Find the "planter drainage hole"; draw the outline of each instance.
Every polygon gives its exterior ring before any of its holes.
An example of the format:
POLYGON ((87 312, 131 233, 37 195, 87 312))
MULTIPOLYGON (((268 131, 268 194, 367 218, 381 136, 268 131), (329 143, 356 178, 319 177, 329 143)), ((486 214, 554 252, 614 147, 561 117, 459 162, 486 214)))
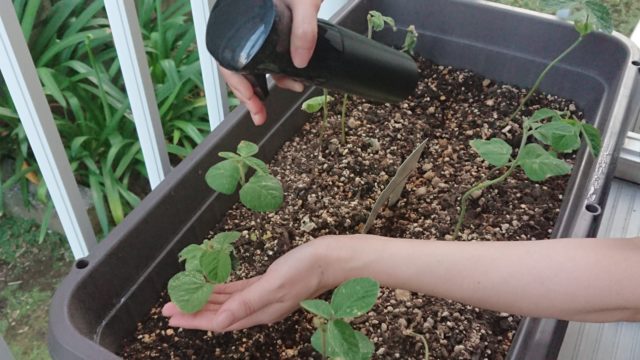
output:
POLYGON ((75 263, 75 267, 78 269, 84 269, 89 266, 89 261, 85 259, 80 259, 75 263))
POLYGON ((639 67, 640 67, 640 61, 636 60, 635 60, 631 62, 632 64, 633 65, 639 67))
POLYGON ((585 207, 586 211, 593 215, 599 215, 601 212, 601 207, 597 204, 591 203, 587 203, 585 207))

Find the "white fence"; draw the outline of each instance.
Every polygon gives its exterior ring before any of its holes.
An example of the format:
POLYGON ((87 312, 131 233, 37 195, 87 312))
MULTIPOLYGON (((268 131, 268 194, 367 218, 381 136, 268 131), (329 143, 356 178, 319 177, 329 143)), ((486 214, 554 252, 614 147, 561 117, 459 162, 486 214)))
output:
MULTIPOLYGON (((60 137, 53 120, 53 116, 46 99, 11 0, 0 0, 0 71, 3 75, 59 217, 75 258, 85 257, 96 244, 96 237, 87 214, 81 204, 80 194, 60 137)), ((143 46, 134 0, 104 0, 114 42, 121 67, 151 187, 155 188, 171 169, 159 116, 159 112, 143 46)), ((211 129, 221 122, 228 110, 226 85, 222 82, 215 62, 207 52, 205 44, 205 29, 210 10, 216 0, 191 0, 193 18, 211 129)), ((348 0, 324 0, 320 13, 321 18, 328 18, 346 4, 348 0)))

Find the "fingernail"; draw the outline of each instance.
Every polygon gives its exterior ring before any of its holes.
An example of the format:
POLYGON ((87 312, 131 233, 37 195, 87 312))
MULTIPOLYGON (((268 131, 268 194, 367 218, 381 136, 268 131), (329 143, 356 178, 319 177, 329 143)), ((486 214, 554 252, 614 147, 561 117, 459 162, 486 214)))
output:
POLYGON ((222 331, 231 325, 232 325, 233 319, 233 318, 232 314, 227 311, 227 312, 220 313, 213 322, 213 327, 217 332, 222 331))

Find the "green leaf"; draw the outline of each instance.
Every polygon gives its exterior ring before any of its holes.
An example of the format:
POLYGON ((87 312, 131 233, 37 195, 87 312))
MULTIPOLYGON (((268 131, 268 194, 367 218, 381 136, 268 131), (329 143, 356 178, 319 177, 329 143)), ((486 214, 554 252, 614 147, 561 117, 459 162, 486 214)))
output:
POLYGON ((43 88, 45 92, 53 97, 63 108, 67 108, 67 103, 58 84, 55 79, 54 76, 55 71, 49 68, 42 67, 37 69, 38 75, 43 85, 43 88))
POLYGON ((608 7, 600 2, 595 0, 586 0, 584 4, 589 14, 589 20, 592 25, 594 29, 609 33, 613 32, 613 23, 612 19, 611 14, 608 7))
POLYGON ((385 22, 392 27, 394 31, 396 31, 396 27, 394 19, 390 17, 382 15, 380 12, 373 10, 369 12, 367 19, 371 27, 375 31, 380 31, 384 28, 385 22))
POLYGON ((228 159, 239 159, 240 157, 240 156, 232 152, 219 152, 218 155, 223 158, 228 159))
POLYGON ((95 209, 102 231, 105 236, 109 233, 109 222, 106 207, 104 201, 104 197, 103 188, 100 183, 99 176, 92 173, 89 176, 89 182, 95 209))
POLYGON ((247 157, 243 159, 247 165, 248 165, 257 171, 266 174, 270 173, 269 172, 267 165, 261 160, 257 158, 253 157, 247 157))
MULTIPOLYGON (((305 101, 302 105, 301 109, 306 112, 309 113, 313 113, 317 112, 323 108, 324 100, 324 95, 319 96, 313 97, 305 101)), ((335 99, 331 96, 327 96, 327 102, 331 102, 335 99)))
POLYGON ((111 37, 111 32, 107 29, 97 29, 95 30, 83 31, 57 41, 50 45, 37 60, 36 63, 37 67, 41 67, 47 64, 53 58, 62 51, 82 43, 88 38, 97 40, 103 38, 111 37))
POLYGON ((327 302, 323 300, 317 299, 311 299, 309 300, 305 300, 300 303, 301 307, 313 314, 317 315, 325 319, 332 319, 334 314, 331 305, 327 302))
POLYGON ((42 244, 49 228, 49 224, 53 214, 54 206, 53 202, 51 201, 50 200, 46 206, 43 216, 42 224, 40 225, 40 229, 38 239, 38 244, 42 244))
POLYGON ((14 119, 19 119, 19 118, 16 112, 8 108, 2 107, 0 107, 0 117, 4 117, 14 119))
POLYGON ((538 144, 531 143, 526 145, 519 156, 518 164, 522 167, 529 179, 536 181, 542 181, 552 176, 565 175, 571 173, 571 166, 564 161, 556 158, 538 144))
POLYGON ((236 231, 231 231, 229 232, 222 232, 215 235, 212 241, 217 249, 224 251, 228 253, 233 249, 232 245, 236 240, 240 238, 241 233, 236 231))
POLYGON ((600 131, 595 127, 591 125, 586 123, 581 123, 581 130, 583 137, 587 143, 591 153, 594 157, 598 157, 600 153, 602 145, 601 136, 600 131))
POLYGON ((236 160, 225 160, 216 164, 209 169, 205 175, 205 179, 208 185, 214 190, 227 195, 230 195, 234 193, 241 177, 240 168, 236 160))
POLYGON ((414 25, 410 25, 407 29, 407 31, 405 39, 401 50, 412 55, 414 54, 414 50, 417 44, 418 34, 416 30, 414 25))
POLYGON ((342 320, 337 320, 329 321, 327 328, 327 340, 330 345, 335 351, 337 355, 345 360, 360 360, 360 347, 356 333, 349 324, 342 320))
POLYGON ((340 356, 332 346, 329 342, 328 338, 325 339, 326 353, 324 352, 323 347, 322 337, 323 335, 321 330, 317 329, 314 333, 311 338, 311 343, 313 348, 319 353, 329 358, 334 359, 340 356))
POLYGON ((200 267, 206 278, 215 283, 224 283, 229 277, 231 273, 231 258, 228 252, 212 250, 204 250, 201 254, 199 259, 200 267))
POLYGON ((172 302, 176 304, 180 310, 186 313, 194 313, 202 309, 207 302, 214 288, 213 284, 207 283, 203 275, 195 272, 186 271, 184 272, 179 272, 170 279, 168 285, 168 292, 172 302))
POLYGON ((259 149, 258 145, 248 141, 242 140, 237 147, 237 153, 242 156, 246 157, 254 155, 258 153, 259 149))
POLYGON ((200 265, 200 257, 204 250, 200 245, 192 244, 183 249, 179 254, 179 261, 185 261, 185 270, 188 271, 198 272, 202 272, 200 265))
POLYGON ((489 140, 482 140, 478 139, 472 140, 470 142, 471 147, 485 160, 492 165, 498 167, 505 166, 509 161, 513 150, 511 146, 503 140, 499 138, 493 138, 489 140))
POLYGON ((565 120, 560 120, 547 123, 538 127, 533 131, 533 135, 544 144, 551 145, 553 149, 559 152, 571 152, 579 148, 581 143, 579 137, 580 131, 580 127, 579 123, 565 120))
POLYGON ((354 278, 343 283, 333 292, 331 304, 336 317, 341 318, 348 318, 360 316, 370 310, 376 302, 379 292, 379 286, 378 282, 370 278, 354 278))
POLYGON ((256 173, 242 188, 240 191, 240 201, 248 208, 254 211, 261 212, 269 212, 277 210, 283 202, 284 198, 283 189, 281 184, 276 177, 266 174, 256 173))
POLYGON ((393 28, 393 31, 396 31, 397 29, 395 24, 395 20, 392 18, 387 16, 383 16, 383 21, 387 23, 387 24, 393 28))
POLYGON ((116 224, 119 224, 124 218, 124 211, 121 198, 116 184, 117 180, 116 180, 112 171, 103 165, 102 170, 103 181, 105 185, 105 189, 104 190, 111 213, 113 219, 116 224))
POLYGON ((21 26, 24 36, 27 41, 30 40, 32 30, 33 30, 35 22, 38 16, 39 9, 41 1, 39 0, 31 0, 26 3, 26 7, 21 17, 21 26))
POLYGON ((367 360, 371 359, 375 349, 374 345, 368 337, 363 334, 359 331, 355 331, 355 334, 358 341, 360 354, 360 360, 367 360))
POLYGON ((541 0, 541 4, 545 10, 550 10, 569 9, 573 15, 569 18, 574 21, 576 25, 576 30, 584 36, 593 30, 609 33, 613 32, 613 21, 608 7, 598 0, 541 0))
POLYGON ((545 119, 551 118, 554 121, 561 120, 560 114, 556 111, 548 108, 543 108, 538 110, 525 122, 529 125, 540 122, 541 121, 545 119))
POLYGON ((379 31, 383 29, 384 27, 384 21, 380 12, 373 10, 371 11, 370 11, 367 18, 368 20, 369 26, 375 31, 379 31))

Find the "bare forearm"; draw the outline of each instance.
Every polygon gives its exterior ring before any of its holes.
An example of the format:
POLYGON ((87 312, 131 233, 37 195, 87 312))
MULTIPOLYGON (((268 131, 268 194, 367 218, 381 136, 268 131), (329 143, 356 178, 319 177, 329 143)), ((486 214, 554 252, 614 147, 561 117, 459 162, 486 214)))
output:
POLYGON ((640 239, 562 239, 526 242, 455 242, 396 239, 362 235, 331 239, 330 250, 328 260, 328 276, 335 285, 348 278, 364 276, 375 278, 386 286, 405 289, 454 300, 482 308, 524 315, 586 321, 640 320, 640 286, 636 283, 640 277, 640 239))

